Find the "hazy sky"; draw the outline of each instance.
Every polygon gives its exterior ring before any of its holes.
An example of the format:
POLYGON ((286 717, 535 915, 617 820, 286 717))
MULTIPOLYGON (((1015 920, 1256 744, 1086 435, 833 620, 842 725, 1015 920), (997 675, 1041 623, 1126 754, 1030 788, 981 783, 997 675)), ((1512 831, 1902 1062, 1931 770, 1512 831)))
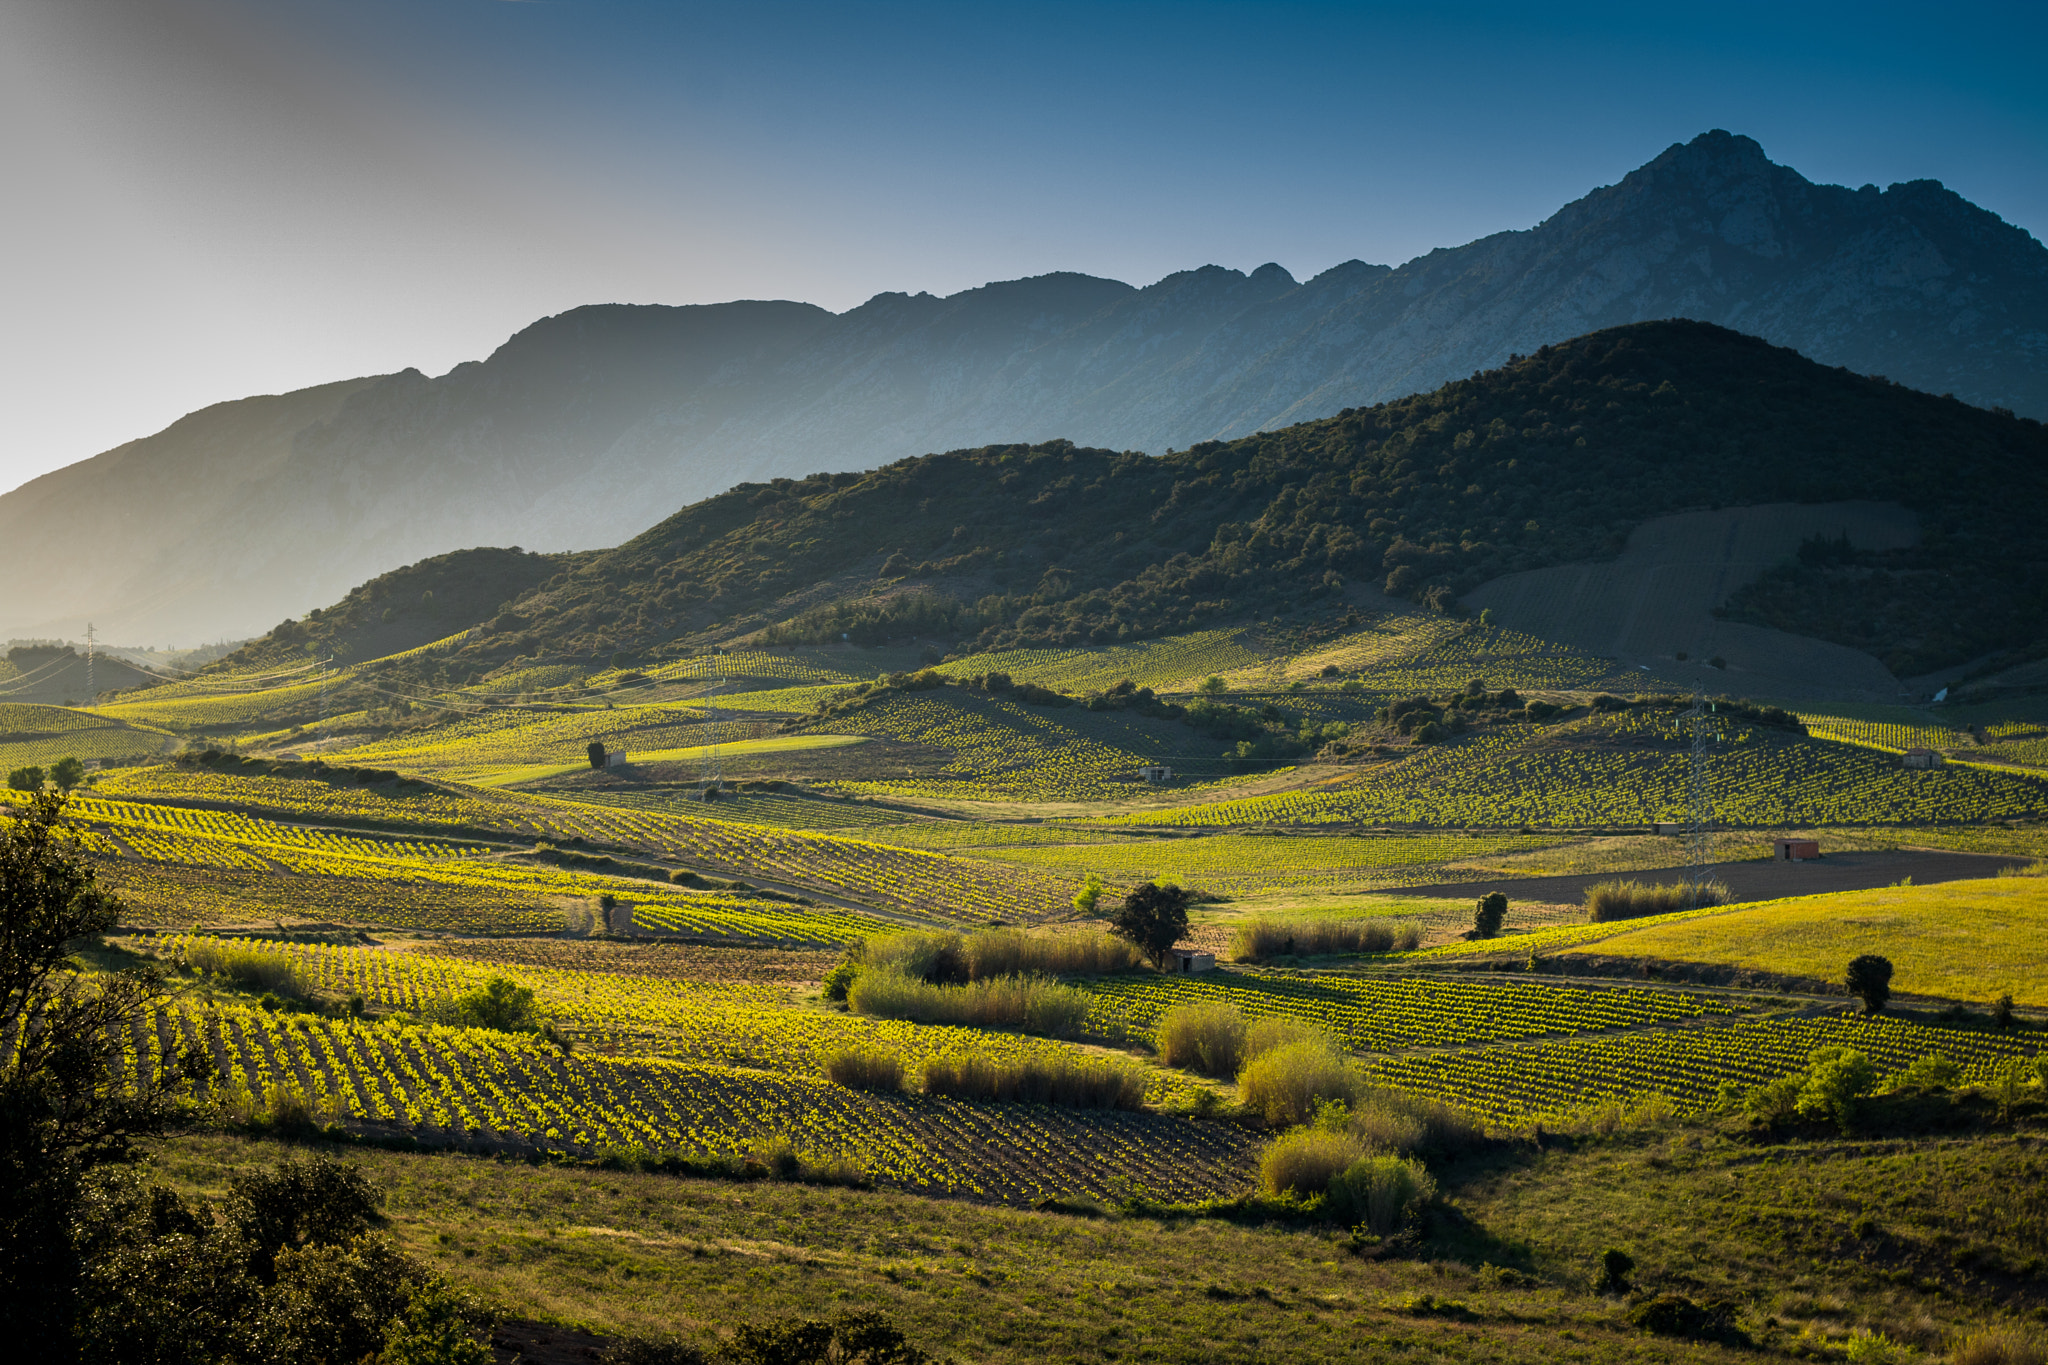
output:
POLYGON ((489 351, 532 319, 585 303, 797 298, 842 310, 884 289, 949 291, 1064 268, 1146 284, 1178 268, 1279 262, 1302 278, 1351 257, 1394 264, 1434 247, 1536 223, 1563 203, 1713 126, 1747 134, 1812 179, 1856 185, 1933 177, 2040 237, 2048 226, 2048 6, 1480 5, 690 3, 662 0, 0 0, 0 311, 0 489, 153 430, 206 403, 412 365, 434 374, 489 351))

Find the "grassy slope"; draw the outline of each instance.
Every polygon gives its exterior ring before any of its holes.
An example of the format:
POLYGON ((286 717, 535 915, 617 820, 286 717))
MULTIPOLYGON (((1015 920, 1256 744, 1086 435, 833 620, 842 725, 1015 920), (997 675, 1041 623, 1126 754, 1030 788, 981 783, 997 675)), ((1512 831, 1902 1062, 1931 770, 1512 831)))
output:
POLYGON ((1623 933, 1575 951, 1704 963, 1722 963, 1791 975, 1835 980, 1851 957, 1868 952, 1886 956, 1895 964, 1894 990, 1987 1002, 2007 992, 2023 1004, 2048 1004, 2048 880, 2029 876, 1803 897, 1623 933))
MULTIPOLYGON (((1858 1327, 1935 1348, 1986 1322, 2042 1303, 2042 1155, 2024 1136, 1801 1142, 1759 1149, 1700 1127, 1677 1127, 1533 1149, 1517 1145, 1439 1168, 1449 1201, 1432 1219, 1432 1239, 1414 1259, 1360 1260, 1322 1228, 1132 1217, 1086 1218, 871 1192, 720 1182, 364 1150, 347 1152, 390 1189, 390 1231, 413 1252, 510 1311, 617 1332, 675 1332, 700 1341, 739 1320, 879 1306, 928 1346, 967 1361, 1352 1361, 1442 1357, 1473 1361, 1755 1360, 1754 1354, 1643 1336, 1625 1324, 1620 1303, 1587 1292, 1593 1266, 1607 1245, 1630 1250, 1642 1289, 1734 1299, 1751 1327, 1783 1344, 1804 1328, 1839 1340, 1858 1327), (1534 1275, 1534 1283, 1512 1288, 1478 1271, 1488 1261, 1534 1275), (1440 1317, 1414 1311, 1423 1294, 1457 1306, 1440 1317), (1982 1199, 1987 1190, 2031 1191, 1995 1210, 1982 1199), (1878 1226, 1858 1237, 1858 1217, 1878 1226)), ((229 1173, 284 1155, 276 1144, 194 1136, 169 1145, 159 1165, 172 1184, 220 1192, 229 1173)))

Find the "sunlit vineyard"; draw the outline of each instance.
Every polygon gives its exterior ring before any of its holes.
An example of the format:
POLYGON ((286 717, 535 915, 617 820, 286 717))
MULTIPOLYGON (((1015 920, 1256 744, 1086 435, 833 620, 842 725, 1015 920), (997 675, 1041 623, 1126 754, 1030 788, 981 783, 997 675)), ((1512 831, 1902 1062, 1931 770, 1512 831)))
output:
POLYGON ((765 1141, 784 1138, 813 1159, 839 1160, 883 1183, 914 1190, 1024 1204, 1059 1195, 1105 1195, 1134 1185, 1166 1198, 1195 1198, 1236 1188, 1243 1181, 1256 1140, 1239 1129, 1143 1114, 1062 1111, 1035 1106, 990 1106, 919 1096, 872 1096, 792 1073, 641 1058, 563 1055, 540 1041, 478 1031, 285 1018, 258 1010, 159 1011, 154 1032, 133 1041, 130 1065, 140 1070, 166 1051, 196 1046, 216 1064, 205 1093, 223 1097, 284 1087, 308 1096, 319 1107, 362 1124, 586 1154, 620 1146, 697 1155, 745 1155, 765 1141))
POLYGON ((1832 738, 1899 752, 1916 746, 1941 750, 1975 745, 1968 732, 1942 726, 1890 720, 1860 719, 1842 715, 1800 713, 1800 719, 1807 725, 1809 733, 1818 738, 1832 738))
POLYGON ((1898 1072, 1920 1057, 1938 1054, 1959 1065, 1966 1081, 1986 1082, 2001 1063, 2037 1055, 2033 1041, 1987 1030, 1851 1015, 1818 1019, 1773 1019, 1734 1022, 1714 1027, 1647 1029, 1606 1037, 1510 1047, 1452 1050, 1376 1059, 1369 1064, 1375 1077, 1403 1089, 1451 1101, 1497 1122, 1569 1115, 1601 1102, 1637 1104, 1659 1097, 1687 1109, 1712 1102, 1724 1083, 1738 1092, 1803 1068, 1814 1050, 1832 1044, 1862 1051, 1882 1072, 1898 1072))
POLYGON ((1239 969, 1193 976, 1144 974, 1101 978, 1089 987, 1095 998, 1090 1025, 1103 1032, 1149 1033, 1168 1009, 1195 1002, 1228 1001, 1250 1018, 1280 1016, 1325 1028, 1354 1050, 1377 1052, 1606 1030, 1728 1013, 1732 1006, 1707 996, 1633 988, 1587 988, 1346 977, 1279 970, 1239 969))
POLYGON ((87 760, 130 760, 159 754, 176 741, 163 729, 120 721, 94 712, 55 706, 0 702, 0 774, 29 764, 46 768, 67 756, 87 760))

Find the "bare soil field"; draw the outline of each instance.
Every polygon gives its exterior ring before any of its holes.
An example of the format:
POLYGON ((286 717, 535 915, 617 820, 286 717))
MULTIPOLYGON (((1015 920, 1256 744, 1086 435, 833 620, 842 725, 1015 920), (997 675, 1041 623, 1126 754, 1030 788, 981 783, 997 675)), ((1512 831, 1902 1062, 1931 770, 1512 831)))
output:
POLYGON ((1568 565, 1507 575, 1480 586, 1463 600, 1474 611, 1491 608, 1498 623, 1618 659, 1665 684, 1689 685, 1700 675, 1710 690, 1774 699, 1896 702, 1904 686, 1870 654, 1777 630, 1717 620, 1711 613, 1736 590, 1796 554, 1802 539, 1846 533, 1858 548, 1882 549, 1909 546, 1920 538, 1916 517, 1894 503, 1844 502, 1816 505, 1774 504, 1688 513, 1646 521, 1634 529, 1622 554, 1612 562, 1568 565), (1722 670, 1707 665, 1715 657, 1726 662, 1722 670))
MULTIPOLYGON (((1997 876, 2003 866, 2024 866, 2033 860, 2024 857, 1939 851, 1885 850, 1826 853, 1818 862, 1750 861, 1715 865, 1714 876, 1729 886, 1737 904, 1819 893, 1883 888, 1907 878, 1920 885, 1997 876)), ((1681 866, 1623 873, 1607 872, 1555 877, 1512 879, 1388 888, 1379 894, 1435 898, 1474 898, 1496 890, 1505 891, 1513 901, 1532 901, 1553 904, 1582 902, 1586 888, 1598 882, 1621 879, 1650 883, 1682 881, 1690 870, 1681 866)))

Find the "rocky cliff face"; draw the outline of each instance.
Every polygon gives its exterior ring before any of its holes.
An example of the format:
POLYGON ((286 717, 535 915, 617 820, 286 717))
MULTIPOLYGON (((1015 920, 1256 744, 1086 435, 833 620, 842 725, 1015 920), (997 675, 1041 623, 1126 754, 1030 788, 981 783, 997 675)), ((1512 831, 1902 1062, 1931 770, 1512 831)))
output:
POLYGON ((1274 264, 1247 274, 1208 266, 1142 288, 1068 273, 994 284, 947 298, 884 294, 840 316, 797 303, 583 308, 534 324, 489 357, 433 380, 413 372, 217 408, 0 498, 0 538, 27 567, 0 607, 0 633, 76 633, 88 615, 126 639, 254 632, 396 564, 476 543, 574 549, 619 543, 681 505, 745 480, 862 468, 933 450, 1061 437, 1092 445, 1155 451, 1278 426, 1422 390, 1596 328, 1661 317, 1695 317, 1753 333, 1822 361, 1982 404, 2048 417, 2048 248, 1931 181, 1857 190, 1812 184, 1747 139, 1716 131, 1693 140, 1530 228, 1431 253, 1396 269, 1350 261, 1302 283, 1274 264), (67 526, 107 520, 114 508, 123 536, 97 542, 87 572, 64 567, 67 526))

